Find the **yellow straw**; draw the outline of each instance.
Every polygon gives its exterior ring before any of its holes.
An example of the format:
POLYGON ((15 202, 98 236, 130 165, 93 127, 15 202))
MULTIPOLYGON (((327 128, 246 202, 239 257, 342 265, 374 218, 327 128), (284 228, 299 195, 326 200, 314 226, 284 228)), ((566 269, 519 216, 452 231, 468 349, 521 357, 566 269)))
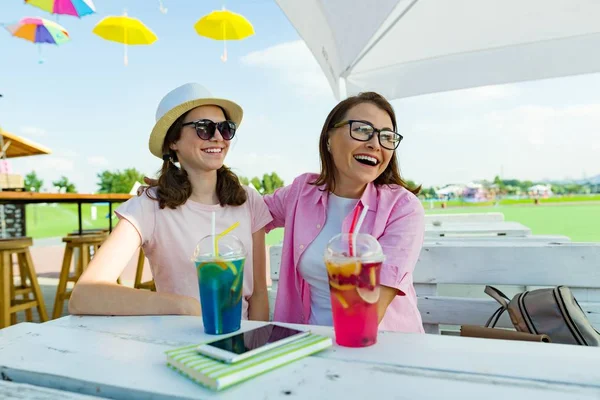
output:
POLYGON ((235 223, 217 235, 214 243, 215 243, 214 253, 217 255, 218 255, 218 241, 224 236, 232 231, 239 226, 239 222, 235 222, 235 223))

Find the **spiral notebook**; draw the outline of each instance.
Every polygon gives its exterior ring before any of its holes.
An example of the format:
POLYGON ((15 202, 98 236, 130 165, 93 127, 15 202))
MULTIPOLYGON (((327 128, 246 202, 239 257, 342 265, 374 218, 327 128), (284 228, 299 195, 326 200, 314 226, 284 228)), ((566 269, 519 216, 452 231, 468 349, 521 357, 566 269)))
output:
POLYGON ((171 368, 202 386, 218 391, 239 383, 320 351, 332 346, 332 338, 311 333, 307 336, 234 364, 225 363, 200 354, 196 351, 197 345, 191 345, 167 351, 167 365, 171 368))

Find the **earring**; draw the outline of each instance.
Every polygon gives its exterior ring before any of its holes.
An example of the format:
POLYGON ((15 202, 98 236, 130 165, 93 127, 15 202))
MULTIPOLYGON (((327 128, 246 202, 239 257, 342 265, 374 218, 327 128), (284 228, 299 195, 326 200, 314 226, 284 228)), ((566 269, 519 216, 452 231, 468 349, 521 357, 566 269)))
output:
POLYGON ((327 144, 327 150, 330 151, 330 143, 328 140, 326 146, 327 144))

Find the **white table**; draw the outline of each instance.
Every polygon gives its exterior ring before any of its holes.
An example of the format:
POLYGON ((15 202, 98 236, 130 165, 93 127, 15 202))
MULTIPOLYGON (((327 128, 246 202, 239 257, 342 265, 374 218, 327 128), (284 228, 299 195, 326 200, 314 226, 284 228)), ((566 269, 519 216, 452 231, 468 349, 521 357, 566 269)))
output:
MULTIPOLYGON (((43 324, 23 323, 0 331, 0 373, 15 382, 99 396, 118 398, 186 399, 190 398, 225 399, 316 398, 378 399, 391 398, 451 398, 455 395, 467 399, 545 398, 563 400, 567 398, 600 399, 600 349, 565 345, 491 340, 418 334, 381 333, 377 345, 362 349, 335 347, 318 354, 295 362, 219 393, 208 391, 166 367, 164 351, 179 346, 205 341, 200 318, 175 316, 137 317, 74 317, 70 316, 43 324)), ((333 336, 331 327, 310 327, 314 332, 333 336)), ((243 322, 244 331, 262 323, 243 322)))

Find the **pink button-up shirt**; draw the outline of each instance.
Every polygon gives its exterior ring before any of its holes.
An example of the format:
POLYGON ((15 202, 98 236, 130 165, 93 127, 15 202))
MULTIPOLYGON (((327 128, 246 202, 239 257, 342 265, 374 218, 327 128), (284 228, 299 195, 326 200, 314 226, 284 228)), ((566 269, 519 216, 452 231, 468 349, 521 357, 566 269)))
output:
MULTIPOLYGON (((424 332, 413 283, 412 274, 423 244, 424 236, 424 210, 418 198, 407 190, 398 185, 379 185, 369 184, 358 202, 370 206, 360 232, 372 234, 381 244, 385 257, 381 272, 381 284, 401 291, 390 304, 379 327, 380 330, 411 332, 424 332)), ((298 271, 299 260, 304 251, 317 236, 326 221, 326 214, 329 192, 308 183, 316 180, 317 174, 303 174, 295 179, 293 183, 264 198, 273 218, 272 222, 265 227, 267 232, 277 227, 285 227, 278 288, 273 320, 294 323, 308 323, 311 301, 309 288, 298 271)), ((351 223, 352 213, 344 219, 342 230, 347 232, 351 223)))

